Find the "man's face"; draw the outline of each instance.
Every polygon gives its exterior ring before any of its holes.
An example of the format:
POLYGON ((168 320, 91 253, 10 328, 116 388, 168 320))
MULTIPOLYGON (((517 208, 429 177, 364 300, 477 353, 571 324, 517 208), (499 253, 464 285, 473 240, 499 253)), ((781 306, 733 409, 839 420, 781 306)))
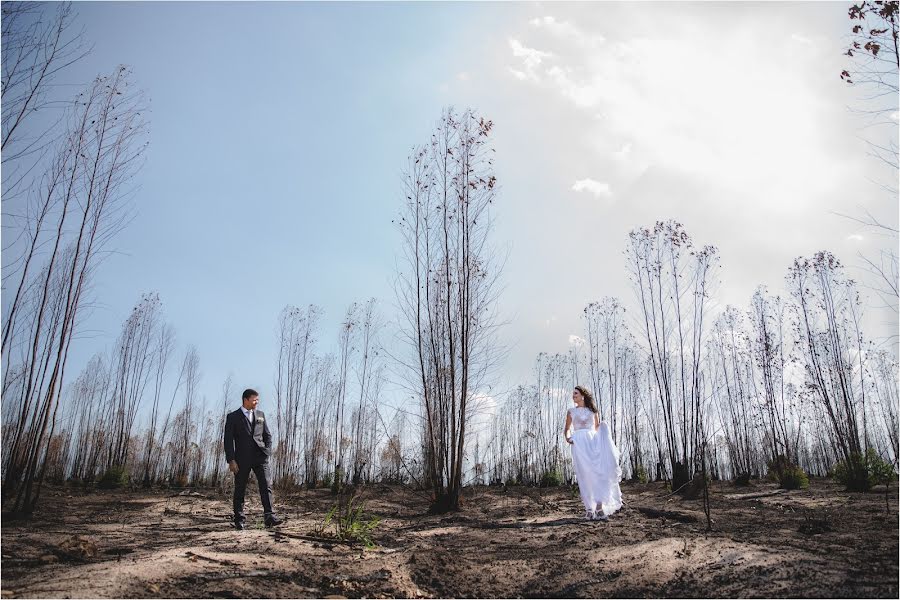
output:
POLYGON ((247 410, 251 410, 255 409, 259 401, 259 395, 250 396, 250 397, 243 400, 243 405, 247 410))

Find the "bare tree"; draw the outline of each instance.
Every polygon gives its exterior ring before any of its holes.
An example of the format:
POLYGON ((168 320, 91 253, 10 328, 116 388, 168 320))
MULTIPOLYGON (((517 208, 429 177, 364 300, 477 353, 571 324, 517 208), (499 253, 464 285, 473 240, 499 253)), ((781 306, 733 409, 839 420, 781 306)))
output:
POLYGON ((806 383, 823 411, 832 433, 830 440, 839 458, 846 463, 851 474, 851 486, 867 490, 868 484, 863 460, 865 445, 861 421, 864 413, 865 389, 863 378, 861 336, 858 326, 859 299, 853 283, 844 276, 840 262, 828 252, 818 252, 810 259, 798 258, 790 269, 788 277, 791 293, 797 304, 797 343, 807 378, 806 383))
POLYGON ((405 266, 400 272, 398 292, 404 322, 404 334, 414 360, 409 369, 417 396, 421 399, 428 476, 435 498, 434 511, 457 510, 459 504, 466 439, 466 426, 472 398, 496 358, 495 333, 499 267, 495 267, 490 245, 492 220, 489 210, 497 191, 489 142, 492 124, 469 109, 460 114, 450 108, 443 113, 428 145, 414 150, 405 176, 406 202, 398 223, 403 238, 405 266))
POLYGON ((174 329, 169 325, 163 325, 157 332, 158 338, 155 343, 155 350, 156 354, 153 359, 155 370, 154 376, 153 399, 146 435, 146 446, 144 452, 143 485, 148 486, 156 477, 156 467, 159 461, 154 459, 159 453, 156 447, 160 405, 159 405, 165 373, 174 344, 174 329))
POLYGON ((153 347, 154 343, 158 341, 158 331, 161 325, 161 304, 157 294, 145 294, 124 323, 117 345, 115 357, 117 368, 111 401, 113 409, 113 437, 108 467, 123 466, 128 463, 131 440, 135 421, 153 368, 152 364, 157 353, 153 347))
MULTIPOLYGON (((52 140, 52 130, 56 123, 54 119, 46 119, 45 126, 36 130, 29 126, 37 113, 43 114, 50 108, 61 103, 49 93, 56 75, 88 54, 89 49, 85 47, 80 32, 72 32, 73 11, 71 2, 63 2, 48 6, 38 2, 7 2, 2 5, 2 75, 0 79, 0 100, 2 104, 2 161, 5 168, 22 159, 31 157, 27 164, 15 169, 10 184, 21 181, 21 170, 30 170, 44 146, 52 140)), ((4 195, 16 189, 17 185, 5 186, 4 195)))
POLYGON ((197 397, 197 388, 200 380, 199 361, 199 355, 196 347, 190 345, 185 354, 182 366, 184 399, 180 410, 174 422, 173 457, 173 465, 170 472, 172 479, 177 485, 184 486, 189 482, 189 471, 192 460, 194 440, 197 430, 197 420, 200 407, 197 397))
POLYGON ((378 399, 383 373, 383 366, 380 359, 379 333, 382 326, 382 321, 377 309, 377 301, 373 297, 361 308, 359 335, 358 339, 360 354, 355 368, 358 390, 358 399, 353 417, 353 436, 352 480, 355 485, 367 479, 373 466, 373 458, 378 441, 377 436, 377 421, 378 399))
POLYGON ((752 332, 750 338, 751 350, 755 367, 758 393, 762 400, 760 404, 762 421, 765 429, 769 458, 774 461, 782 454, 793 464, 799 460, 797 446, 799 442, 800 428, 794 424, 794 416, 799 413, 800 408, 786 381, 785 371, 789 366, 792 356, 789 346, 790 341, 785 330, 789 325, 786 321, 786 307, 781 297, 770 297, 763 286, 754 292, 749 313, 752 332))
MULTIPOLYGON (((4 457, 3 503, 16 490, 12 511, 31 512, 38 498, 48 439, 52 437, 70 343, 77 326, 79 310, 84 304, 89 279, 106 244, 123 227, 128 206, 126 185, 134 175, 144 148, 145 127, 140 114, 140 94, 132 93, 128 70, 120 66, 111 76, 98 78, 88 90, 80 94, 72 109, 68 132, 59 148, 58 159, 51 165, 51 178, 60 183, 44 190, 54 207, 52 230, 47 232, 50 248, 44 268, 21 289, 29 289, 28 305, 13 305, 6 323, 9 333, 8 354, 21 357, 21 368, 10 368, 9 361, 4 375, 11 372, 23 373, 24 382, 16 404, 20 412, 15 430, 8 441, 10 451, 4 457), (22 331, 14 329, 20 320, 24 322, 22 331)), ((35 238, 45 232, 33 231, 35 238)))
POLYGON ((584 310, 589 351, 591 380, 598 402, 598 409, 610 424, 614 442, 619 444, 619 419, 626 383, 626 373, 629 355, 622 350, 633 341, 624 322, 625 308, 617 298, 607 297, 598 302, 591 303, 584 310), (608 410, 604 410, 604 395, 608 400, 608 410))
POLYGON ((295 484, 301 481, 303 467, 299 455, 303 448, 303 439, 311 424, 308 419, 311 405, 318 402, 309 396, 311 371, 314 360, 315 337, 321 310, 318 306, 310 305, 305 309, 289 306, 282 311, 280 319, 279 357, 276 375, 276 426, 278 438, 274 459, 274 479, 281 483, 289 482, 295 484))
MULTIPOLYGON (((224 432, 225 422, 228 412, 229 404, 236 398, 235 394, 233 380, 233 374, 229 372, 223 384, 222 391, 222 411, 218 416, 217 427, 210 429, 215 432, 213 439, 214 448, 218 445, 218 441, 224 438, 224 432)), ((214 466, 212 474, 212 485, 217 486, 220 480, 220 473, 222 470, 222 461, 214 458, 212 462, 214 466)), ((215 451, 212 455, 219 455, 215 451)))
POLYGON ((344 464, 344 454, 351 441, 349 437, 344 436, 345 420, 345 409, 348 391, 349 372, 353 358, 357 350, 355 346, 359 321, 359 305, 354 302, 349 306, 344 319, 341 324, 338 338, 339 368, 335 401, 333 436, 334 469, 333 474, 333 491, 337 492, 341 490, 347 474, 344 464))
MULTIPOLYGON (((324 475, 328 464, 336 459, 328 441, 327 422, 339 385, 337 379, 334 355, 329 354, 324 356, 314 358, 312 365, 312 375, 308 380, 306 396, 309 400, 305 409, 307 427, 304 436, 304 477, 308 487, 313 487, 320 481, 320 475, 324 475)), ((329 474, 333 476, 333 471, 329 474)))
POLYGON ((728 450, 730 474, 734 476, 754 474, 758 476, 761 471, 760 441, 758 437, 758 416, 754 406, 755 390, 749 341, 741 313, 734 306, 727 306, 725 310, 714 322, 708 345, 708 378, 711 384, 711 394, 718 410, 718 415, 728 450))
POLYGON ((656 395, 660 403, 665 445, 672 473, 672 489, 678 489, 690 480, 697 467, 701 412, 701 353, 703 345, 703 325, 712 272, 717 263, 717 251, 712 245, 693 251, 693 243, 681 224, 670 221, 656 223, 654 227, 634 229, 629 236, 628 256, 633 284, 639 302, 656 395))
POLYGON ((900 457, 900 451, 898 451, 898 416, 897 412, 900 399, 898 376, 898 360, 883 349, 873 353, 872 364, 873 394, 876 400, 872 407, 877 409, 877 417, 882 419, 882 430, 885 443, 879 451, 882 455, 890 457, 892 462, 896 466, 900 457))
POLYGON ((69 474, 77 480, 92 480, 100 465, 102 453, 107 446, 106 441, 105 421, 101 419, 111 383, 111 375, 102 355, 97 354, 92 358, 70 388, 69 410, 73 414, 72 427, 73 451, 69 474))
MULTIPOLYGON (((895 209, 897 196, 896 177, 898 167, 897 126, 896 117, 898 98, 898 69, 900 65, 900 52, 898 48, 898 8, 900 4, 895 0, 867 0, 850 6, 848 16, 852 24, 848 47, 845 53, 849 64, 841 73, 841 78, 859 89, 858 105, 853 111, 862 119, 870 155, 879 163, 886 167, 887 181, 880 184, 887 193, 890 208, 895 209)), ((864 268, 871 276, 869 282, 863 282, 881 300, 882 306, 898 313, 898 278, 900 274, 900 260, 896 251, 896 239, 899 231, 897 223, 872 214, 869 210, 862 210, 861 214, 845 216, 878 234, 886 235, 894 241, 891 248, 879 251, 878 256, 860 255, 864 268)))

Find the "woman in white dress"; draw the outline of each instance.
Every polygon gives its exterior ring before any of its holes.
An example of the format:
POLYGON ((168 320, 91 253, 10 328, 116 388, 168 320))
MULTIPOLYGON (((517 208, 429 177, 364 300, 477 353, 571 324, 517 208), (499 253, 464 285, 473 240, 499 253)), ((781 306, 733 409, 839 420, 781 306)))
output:
POLYGON ((586 519, 608 521, 607 516, 618 510, 623 505, 619 483, 622 473, 619 463, 619 452, 612 439, 608 423, 599 420, 598 412, 591 392, 583 386, 576 386, 573 392, 573 400, 576 406, 568 409, 564 429, 564 435, 568 443, 572 445, 572 454, 580 495, 586 510, 586 519))

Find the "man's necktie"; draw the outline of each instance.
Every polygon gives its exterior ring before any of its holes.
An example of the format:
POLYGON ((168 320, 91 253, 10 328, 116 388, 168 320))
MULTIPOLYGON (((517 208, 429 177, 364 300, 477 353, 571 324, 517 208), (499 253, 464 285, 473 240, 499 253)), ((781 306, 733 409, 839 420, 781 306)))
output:
POLYGON ((251 433, 253 433, 255 425, 255 411, 251 409, 250 414, 251 418, 250 423, 251 433))

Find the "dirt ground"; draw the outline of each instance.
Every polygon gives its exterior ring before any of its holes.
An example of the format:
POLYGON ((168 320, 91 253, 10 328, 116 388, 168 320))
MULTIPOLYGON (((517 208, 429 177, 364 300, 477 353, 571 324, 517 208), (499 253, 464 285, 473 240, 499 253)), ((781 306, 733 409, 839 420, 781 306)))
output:
POLYGON ((702 502, 669 495, 662 484, 622 484, 626 506, 605 523, 583 521, 580 501, 570 488, 468 488, 463 512, 442 516, 426 515, 428 499, 401 486, 371 485, 363 491, 366 513, 383 519, 373 534, 378 547, 366 549, 312 535, 335 500, 326 489, 276 495, 276 504, 287 523, 273 531, 263 528, 258 497, 248 493, 248 530, 229 529, 230 498, 216 491, 91 491, 63 488, 49 488, 33 521, 2 521, 2 597, 238 597, 245 598, 364 597, 898 597, 898 496, 892 489, 888 514, 883 493, 850 494, 828 480, 813 479, 809 490, 776 493, 773 483, 754 482, 747 488, 716 481, 712 495, 713 531, 707 532, 702 502))

